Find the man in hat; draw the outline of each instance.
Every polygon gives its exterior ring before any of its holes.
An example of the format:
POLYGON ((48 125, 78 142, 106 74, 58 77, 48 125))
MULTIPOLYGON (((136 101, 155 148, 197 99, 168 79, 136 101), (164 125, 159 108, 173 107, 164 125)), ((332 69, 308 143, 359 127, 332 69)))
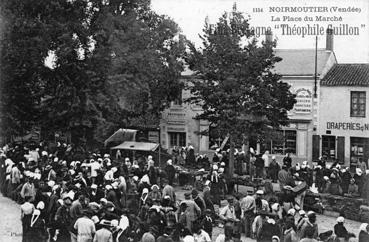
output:
POLYGON ((262 190, 257 190, 255 194, 255 200, 257 204, 257 200, 260 200, 261 203, 259 204, 261 205, 260 209, 265 211, 269 211, 269 204, 264 198, 263 200, 264 196, 264 191, 262 190))
POLYGON ((168 179, 168 183, 169 185, 173 185, 174 177, 175 179, 175 174, 176 172, 174 167, 172 163, 172 160, 171 159, 167 161, 167 166, 165 167, 165 171, 167 175, 168 179))
POLYGON ((156 242, 173 242, 173 240, 170 236, 171 232, 172 234, 172 229, 168 227, 165 227, 164 229, 164 233, 157 238, 156 242))
POLYGON ((279 237, 281 237, 281 229, 280 227, 273 218, 267 218, 265 222, 265 219, 261 227, 260 232, 257 237, 257 241, 263 242, 276 241, 271 238, 278 238, 277 241, 279 241, 279 237))
POLYGON ((58 202, 58 201, 61 197, 61 189, 59 185, 54 185, 52 188, 52 194, 50 198, 46 214, 48 215, 47 219, 48 227, 50 228, 50 232, 49 230, 51 236, 54 236, 55 229, 56 225, 54 219, 55 221, 55 215, 57 211, 57 210, 60 206, 58 202))
POLYGON ((353 178, 351 178, 350 181, 350 183, 348 187, 348 195, 354 197, 355 197, 359 196, 358 187, 355 183, 355 179, 353 178))
POLYGON ((46 170, 48 170, 47 176, 47 180, 51 181, 50 180, 56 181, 57 175, 55 171, 55 167, 56 165, 54 162, 52 165, 48 165, 46 166, 46 170))
POLYGON ((285 186, 289 185, 290 186, 295 186, 294 181, 292 176, 288 171, 289 168, 285 165, 283 165, 281 170, 279 171, 278 176, 278 180, 280 187, 281 191, 283 191, 285 186))
POLYGON ((256 178, 263 178, 264 174, 264 165, 265 163, 261 156, 261 154, 259 154, 257 155, 256 156, 255 166, 256 170, 256 178))
POLYGON ((204 230, 203 231, 202 227, 200 223, 195 223, 193 231, 193 236, 195 240, 196 241, 207 242, 211 242, 211 238, 208 233, 204 230))
POLYGON ((225 226, 232 226, 233 228, 234 233, 238 233, 239 231, 239 219, 237 219, 234 204, 234 198, 230 196, 227 199, 228 204, 220 210, 219 216, 221 220, 223 220, 225 224, 225 226))
POLYGON ((15 191, 16 189, 19 185, 21 181, 21 174, 20 170, 22 165, 20 164, 22 163, 18 163, 18 165, 13 164, 12 168, 11 169, 11 187, 12 191, 15 191))
POLYGON ((86 202, 85 201, 85 197, 84 195, 80 195, 78 198, 78 200, 75 200, 72 204, 70 210, 70 217, 74 220, 82 216, 83 208, 84 207, 86 202))
POLYGON ((211 190, 210 185, 211 184, 210 180, 206 180, 204 185, 203 192, 203 199, 205 203, 207 209, 209 209, 214 212, 214 207, 213 203, 211 199, 211 195, 210 190, 211 190))
POLYGON ((269 165, 269 171, 268 169, 269 177, 273 180, 271 181, 276 182, 278 178, 278 172, 280 171, 280 167, 276 160, 276 156, 272 156, 272 160, 270 164, 269 165))
POLYGON ((213 226, 212 211, 210 209, 206 209, 204 218, 203 218, 201 223, 203 228, 204 228, 204 229, 209 235, 211 239, 212 236, 213 226))
POLYGON ((120 218, 119 214, 120 212, 116 210, 116 208, 114 204, 112 202, 108 201, 104 207, 102 215, 102 219, 109 220, 118 219, 120 218))
POLYGON ((158 226, 151 226, 149 229, 149 231, 143 234, 141 241, 144 242, 155 242, 155 238, 159 235, 159 231, 157 227, 158 226))
POLYGON ((309 211, 307 215, 308 218, 302 226, 301 228, 300 237, 302 239, 308 237, 307 235, 307 231, 309 230, 313 230, 313 237, 314 239, 318 239, 318 226, 316 223, 316 216, 315 212, 311 211, 309 211))
POLYGON ((56 237, 54 236, 53 240, 56 241, 69 241, 70 237, 69 231, 71 223, 72 223, 72 219, 70 216, 70 208, 72 204, 72 199, 64 193, 63 198, 63 205, 58 208, 55 217, 55 222, 57 230, 56 237))
POLYGON ((63 166, 61 169, 62 175, 61 173, 61 178, 63 182, 70 182, 72 180, 71 176, 68 171, 68 167, 67 166, 63 166))
POLYGON ((93 242, 113 242, 113 235, 111 231, 109 229, 111 225, 110 221, 105 220, 101 220, 100 223, 101 228, 98 230, 97 230, 95 235, 94 236, 93 242))
POLYGON ((97 202, 97 204, 100 200, 100 199, 104 197, 104 193, 102 189, 98 188, 99 187, 95 184, 92 184, 89 190, 88 191, 88 196, 90 200, 90 202, 97 202))
POLYGON ((187 207, 186 212, 187 210, 187 218, 185 218, 189 220, 189 226, 192 226, 189 228, 191 231, 193 222, 197 220, 201 214, 201 210, 199 206, 192 200, 191 199, 191 193, 188 192, 184 194, 185 196, 185 200, 181 202, 181 204, 185 203, 187 207))
POLYGON ((192 191, 192 198, 196 204, 197 204, 201 211, 201 215, 202 217, 205 213, 206 205, 202 197, 200 197, 197 190, 195 189, 193 190, 192 191))
POLYGON ((290 156, 290 154, 288 151, 283 159, 283 165, 287 167, 287 169, 291 168, 292 166, 292 160, 290 156))
POLYGON ((74 228, 77 232, 77 241, 80 242, 91 242, 93 239, 96 232, 95 225, 93 221, 91 220, 92 214, 93 213, 89 210, 84 210, 83 213, 83 217, 78 218, 74 225, 74 228))
POLYGON ((225 221, 229 221, 229 220, 233 221, 237 220, 235 212, 234 204, 234 200, 233 197, 228 197, 227 200, 228 204, 220 210, 220 214, 219 215, 221 219, 225 221))
POLYGON ((101 168, 101 165, 97 160, 93 159, 91 160, 90 160, 91 178, 93 184, 96 184, 98 173, 98 172, 101 168))
POLYGON ((115 206, 117 208, 121 207, 120 206, 117 196, 116 191, 114 190, 112 185, 106 185, 106 198, 107 200, 112 202, 115 206))
POLYGON ((252 195, 252 191, 248 191, 248 195, 241 199, 240 203, 241 209, 241 219, 243 224, 246 237, 252 237, 252 224, 255 216, 254 212, 256 208, 255 199, 252 195))
POLYGON ((20 194, 23 200, 26 196, 31 196, 33 199, 34 200, 36 193, 32 177, 25 176, 25 181, 24 186, 23 184, 20 194))

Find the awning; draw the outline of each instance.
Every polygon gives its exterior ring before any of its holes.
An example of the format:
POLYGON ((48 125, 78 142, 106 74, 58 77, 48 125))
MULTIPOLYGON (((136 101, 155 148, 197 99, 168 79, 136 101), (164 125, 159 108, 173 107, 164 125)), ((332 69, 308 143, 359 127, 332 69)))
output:
POLYGON ((157 149, 159 145, 160 144, 155 143, 141 142, 128 141, 126 141, 121 144, 117 146, 110 148, 115 150, 118 149, 127 150, 146 151, 153 151, 157 149))
POLYGON ((122 128, 118 130, 111 136, 106 140, 105 139, 104 145, 106 146, 110 143, 114 143, 111 145, 115 145, 126 141, 133 141, 137 138, 136 137, 137 130, 131 129, 122 129, 122 128))

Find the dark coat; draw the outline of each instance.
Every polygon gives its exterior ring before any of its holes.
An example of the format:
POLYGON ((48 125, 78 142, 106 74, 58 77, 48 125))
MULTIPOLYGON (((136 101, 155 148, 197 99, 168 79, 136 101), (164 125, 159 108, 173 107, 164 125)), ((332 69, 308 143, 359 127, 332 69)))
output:
POLYGON ((334 233, 335 233, 337 237, 346 238, 348 237, 348 232, 343 224, 344 223, 337 223, 334 227, 334 233))
POLYGON ((48 239, 48 235, 49 237, 47 230, 44 219, 43 220, 40 216, 33 225, 34 226, 30 227, 26 234, 27 240, 29 242, 46 242, 48 239))
POLYGON ((368 242, 369 240, 369 233, 362 231, 360 231, 359 235, 358 242, 368 242))
POLYGON ((278 179, 278 173, 280 169, 280 167, 278 163, 274 161, 273 161, 269 164, 269 168, 268 172, 271 179, 275 181, 276 180, 278 179))
POLYGON ((278 225, 265 222, 262 226, 260 232, 257 237, 257 242, 269 242, 271 241, 273 236, 276 236, 281 237, 280 233, 280 229, 278 225))

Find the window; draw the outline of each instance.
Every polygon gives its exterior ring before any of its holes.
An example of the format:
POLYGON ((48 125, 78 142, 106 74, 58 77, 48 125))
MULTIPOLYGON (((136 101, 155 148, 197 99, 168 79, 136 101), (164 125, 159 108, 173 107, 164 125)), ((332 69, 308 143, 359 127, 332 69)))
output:
POLYGON ((359 161, 367 161, 369 157, 369 140, 368 138, 350 137, 351 147, 350 146, 351 150, 351 155, 350 159, 351 163, 350 165, 354 165, 355 166, 357 165, 359 161))
POLYGON ((326 156, 329 162, 334 161, 335 161, 336 157, 336 137, 334 136, 322 136, 322 155, 326 156))
POLYGON ((182 132, 169 132, 169 141, 170 147, 179 146, 183 147, 186 146, 186 133, 182 132))
POLYGON ((365 117, 366 103, 366 92, 351 92, 351 117, 365 117))
POLYGON ((174 105, 176 105, 181 106, 182 104, 183 97, 182 94, 182 90, 180 90, 176 98, 174 99, 173 104, 174 105))
POLYGON ((296 154, 296 131, 292 130, 279 130, 275 132, 271 135, 271 137, 266 141, 266 145, 265 148, 272 154, 283 154, 289 153, 296 154))

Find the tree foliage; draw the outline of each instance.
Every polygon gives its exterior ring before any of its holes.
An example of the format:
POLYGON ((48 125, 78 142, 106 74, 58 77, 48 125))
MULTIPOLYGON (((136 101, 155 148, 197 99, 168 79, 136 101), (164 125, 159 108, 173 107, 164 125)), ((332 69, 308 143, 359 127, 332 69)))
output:
POLYGON ((38 105, 42 96, 42 86, 41 81, 46 71, 43 61, 48 54, 48 46, 43 38, 44 27, 42 22, 39 17, 39 13, 40 1, 17 1, 7 1, 3 0, 0 11, 1 19, 1 57, 0 61, 1 75, 0 95, 1 109, 1 126, 2 136, 20 135, 35 124, 39 117, 38 105))
POLYGON ((236 138, 240 139, 254 135, 259 135, 269 128, 277 128, 288 123, 287 111, 293 108, 295 101, 294 95, 289 90, 290 86, 281 80, 281 76, 273 72, 273 66, 282 59, 274 55, 273 49, 276 45, 276 41, 269 41, 259 44, 250 28, 248 20, 234 7, 230 13, 224 13, 216 24, 212 25, 206 22, 201 36, 203 43, 203 48, 197 49, 189 42, 189 52, 185 59, 191 68, 200 79, 193 81, 191 92, 193 96, 188 101, 201 105, 204 111, 196 118, 207 120, 223 135, 230 134, 232 143, 236 138))
POLYGON ((198 81, 195 80, 191 89, 193 96, 189 101, 201 105, 204 111, 197 118, 208 120, 225 133, 241 134, 245 132, 256 133, 263 130, 267 127, 278 127, 288 122, 287 111, 293 108, 295 102, 294 95, 289 91, 290 85, 280 80, 281 76, 273 72, 274 64, 282 59, 272 53, 277 42, 263 42, 260 46, 249 28, 248 20, 234 8, 231 13, 226 13, 221 17, 216 25, 205 24, 204 33, 202 37, 204 48, 197 49, 190 43, 190 52, 186 58, 190 68, 200 77, 198 81))
POLYGON ((82 137, 92 144, 102 142, 107 135, 120 126, 129 124, 132 118, 149 117, 149 121, 158 116, 160 112, 178 93, 181 87, 179 80, 182 64, 180 58, 184 50, 183 38, 179 37, 179 28, 171 19, 156 14, 150 8, 150 1, 144 0, 125 1, 121 0, 104 1, 100 0, 56 0, 50 1, 32 0, 4 0, 1 10, 2 19, 6 21, 1 46, 1 87, 2 125, 12 134, 27 130, 33 125, 40 126, 49 131, 71 131, 74 137, 82 137), (45 59, 52 53, 54 60, 52 69, 45 66, 45 59), (120 89, 126 94, 122 97, 120 89), (120 105, 123 98, 125 105, 120 105), (133 93, 137 96, 127 95, 133 93))
POLYGON ((184 37, 179 34, 179 28, 176 23, 167 17, 159 15, 149 9, 148 1, 144 1, 139 9, 145 9, 145 11, 133 11, 118 15, 117 14, 110 16, 114 32, 111 36, 113 45, 112 46, 113 59, 112 57, 111 82, 112 86, 117 92, 117 96, 122 91, 128 91, 124 87, 129 87, 129 92, 122 98, 123 108, 130 115, 128 123, 133 123, 145 125, 157 125, 161 111, 168 106, 170 102, 176 98, 181 90, 182 86, 179 80, 183 67, 181 59, 185 50, 185 44, 184 37))

